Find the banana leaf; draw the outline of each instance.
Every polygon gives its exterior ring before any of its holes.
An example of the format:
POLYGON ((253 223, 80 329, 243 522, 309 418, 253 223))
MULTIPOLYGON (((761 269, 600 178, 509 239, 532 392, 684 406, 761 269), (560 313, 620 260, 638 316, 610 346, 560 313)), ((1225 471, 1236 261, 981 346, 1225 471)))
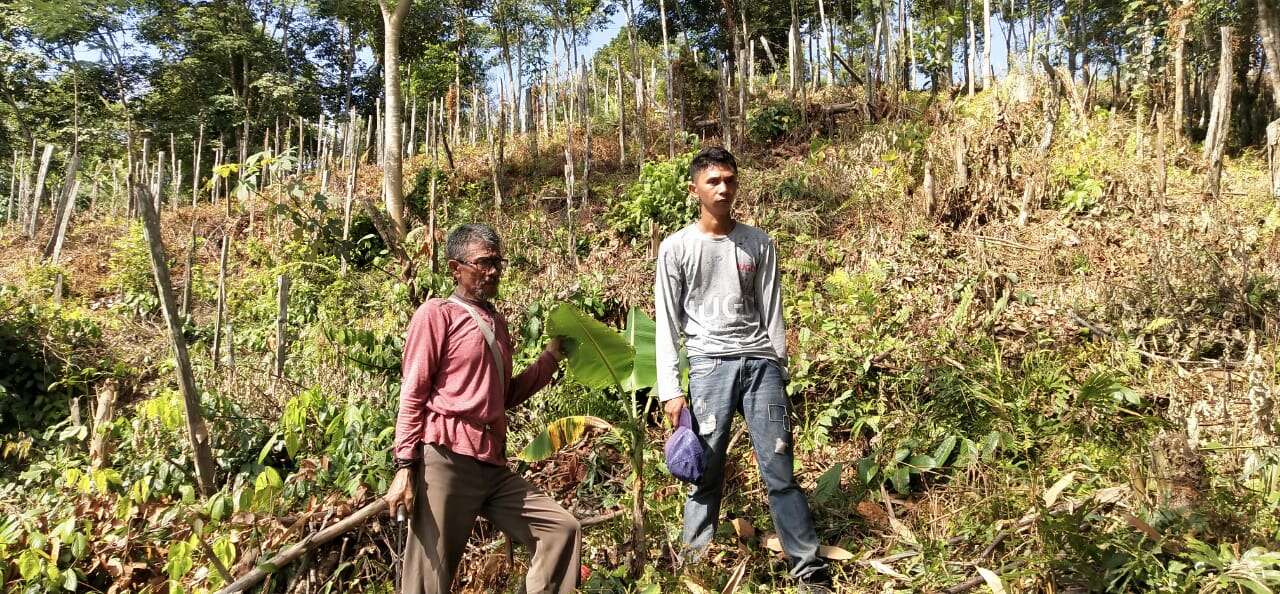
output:
POLYGON ((571 416, 558 419, 552 422, 533 439, 520 453, 517 457, 525 462, 537 462, 550 457, 563 448, 576 442, 582 438, 588 427, 609 429, 613 426, 602 419, 592 416, 571 416))
POLYGON ((553 335, 565 336, 571 339, 566 346, 569 370, 576 381, 590 388, 597 389, 613 386, 621 386, 631 376, 635 360, 635 352, 622 334, 585 314, 572 305, 561 303, 549 316, 549 332, 553 335))
POLYGON ((633 307, 629 312, 624 336, 635 352, 634 363, 631 374, 622 383, 622 388, 627 391, 634 391, 644 388, 651 388, 656 386, 656 324, 641 309, 633 307))

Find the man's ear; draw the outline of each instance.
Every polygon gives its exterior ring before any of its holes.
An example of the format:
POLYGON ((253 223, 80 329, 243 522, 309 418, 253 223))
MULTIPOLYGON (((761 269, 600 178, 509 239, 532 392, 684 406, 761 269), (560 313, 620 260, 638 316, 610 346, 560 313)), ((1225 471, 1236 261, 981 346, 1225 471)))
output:
POLYGON ((695 188, 697 188, 692 180, 687 183, 687 188, 688 194, 692 196, 696 196, 695 188))

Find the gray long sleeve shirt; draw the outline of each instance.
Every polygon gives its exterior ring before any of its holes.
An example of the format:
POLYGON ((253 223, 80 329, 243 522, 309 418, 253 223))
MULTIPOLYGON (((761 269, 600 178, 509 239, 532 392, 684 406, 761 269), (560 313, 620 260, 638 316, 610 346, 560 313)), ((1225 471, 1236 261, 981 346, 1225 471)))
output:
POLYGON ((786 350, 779 275, 776 249, 765 232, 755 227, 738 222, 726 237, 704 234, 695 223, 667 237, 659 248, 655 288, 657 381, 660 401, 681 397, 678 340, 683 336, 689 356, 750 356, 776 360, 786 368, 786 350))

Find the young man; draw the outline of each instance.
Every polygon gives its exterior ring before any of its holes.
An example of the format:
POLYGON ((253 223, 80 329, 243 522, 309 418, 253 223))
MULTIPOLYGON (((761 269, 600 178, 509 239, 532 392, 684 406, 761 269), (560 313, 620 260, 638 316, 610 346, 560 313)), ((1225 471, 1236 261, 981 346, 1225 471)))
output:
POLYGON ((402 594, 447 594, 477 516, 486 517, 514 541, 525 544, 533 553, 525 583, 527 593, 567 593, 575 591, 580 568, 581 526, 574 516, 506 467, 506 410, 522 403, 550 382, 562 355, 559 338, 552 339, 536 362, 517 376, 512 377, 512 342, 505 319, 489 301, 496 297, 505 262, 496 232, 486 225, 462 225, 450 234, 446 247, 449 268, 457 285, 450 299, 432 299, 420 306, 410 322, 403 354, 403 376, 394 450, 397 473, 386 497, 393 514, 403 509, 411 519, 402 572, 402 594))
POLYGON ((786 352, 777 253, 765 231, 733 220, 732 211, 738 184, 736 160, 723 148, 707 148, 697 154, 690 165, 688 190, 700 202, 700 220, 666 238, 659 248, 656 279, 658 393, 673 427, 686 405, 691 405, 692 425, 704 448, 704 474, 685 504, 683 538, 689 556, 698 557, 707 550, 717 526, 723 489, 725 457, 735 411, 743 413, 769 499, 771 514, 793 574, 810 591, 824 592, 831 579, 825 562, 817 557, 818 542, 807 502, 793 475, 793 453, 786 393, 786 352), (678 338, 683 337, 689 358, 689 401, 679 387, 678 338))

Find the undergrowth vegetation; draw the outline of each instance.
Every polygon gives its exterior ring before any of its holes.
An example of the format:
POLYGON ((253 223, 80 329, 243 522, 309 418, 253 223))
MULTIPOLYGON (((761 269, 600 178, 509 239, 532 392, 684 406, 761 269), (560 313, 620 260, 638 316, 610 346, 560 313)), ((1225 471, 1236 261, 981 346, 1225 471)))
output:
MULTIPOLYGON (((769 230, 780 248, 799 478, 810 495, 821 540, 854 555, 833 565, 843 591, 938 591, 990 568, 1010 591, 1265 591, 1280 585, 1280 469, 1274 399, 1280 379, 1280 207, 1266 193, 1265 165, 1249 154, 1231 160, 1222 199, 1201 198, 1198 174, 1170 160, 1167 191, 1155 195, 1151 149, 1123 114, 1062 112, 1052 151, 1037 154, 1046 109, 1004 87, 971 99, 903 98, 912 115, 845 124, 829 135, 820 120, 767 101, 749 115, 738 212, 743 220, 769 230)), ((163 227, 175 280, 182 278, 189 225, 199 234, 185 327, 219 475, 213 496, 197 497, 184 419, 142 231, 109 214, 87 213, 111 237, 72 236, 62 268, 40 265, 36 243, 7 235, 0 243, 0 576, 7 591, 211 592, 226 584, 218 565, 237 576, 309 533, 352 512, 387 488, 405 328, 417 299, 443 295, 452 285, 426 231, 413 236, 417 265, 406 278, 365 213, 343 240, 341 192, 304 173, 293 190, 245 189, 258 219, 223 218, 220 204, 165 212, 163 227), (275 377, 279 276, 290 277, 285 374, 275 377), (219 241, 230 236, 224 325, 215 333, 219 241), (60 273, 68 290, 56 300, 52 288, 60 273)), ((772 522, 749 448, 739 439, 728 464, 724 522, 708 563, 676 569, 684 491, 665 471, 658 445, 666 434, 647 390, 593 389, 562 380, 510 414, 513 456, 556 418, 587 414, 616 424, 634 418, 648 446, 595 428, 548 460, 516 463, 518 469, 581 518, 595 518, 632 505, 635 468, 641 468, 650 569, 628 578, 631 526, 610 516, 589 527, 583 554, 588 590, 630 592, 720 590, 741 567, 740 593, 786 590, 785 563, 766 546, 772 522)), ((499 226, 510 262, 498 303, 515 338, 517 370, 538 356, 554 311, 562 302, 619 329, 633 307, 652 310, 651 224, 667 235, 697 216, 684 185, 691 152, 604 174, 568 232, 562 204, 517 194, 497 213, 482 150, 460 145, 455 170, 434 169, 422 155, 411 163, 412 203, 425 210, 425 188, 436 179, 439 232, 466 221, 489 220, 499 226)), ((317 574, 312 591, 392 592, 396 524, 384 517, 278 571, 272 592, 317 574)), ((511 591, 527 556, 501 554, 496 528, 481 521, 458 579, 467 591, 511 591)), ((550 174, 521 181, 531 194, 562 182, 550 174)), ((361 171, 359 191, 376 196, 378 171, 361 171)), ((538 163, 528 145, 516 144, 511 163, 538 163)), ((539 151, 559 155, 563 137, 539 151)))

